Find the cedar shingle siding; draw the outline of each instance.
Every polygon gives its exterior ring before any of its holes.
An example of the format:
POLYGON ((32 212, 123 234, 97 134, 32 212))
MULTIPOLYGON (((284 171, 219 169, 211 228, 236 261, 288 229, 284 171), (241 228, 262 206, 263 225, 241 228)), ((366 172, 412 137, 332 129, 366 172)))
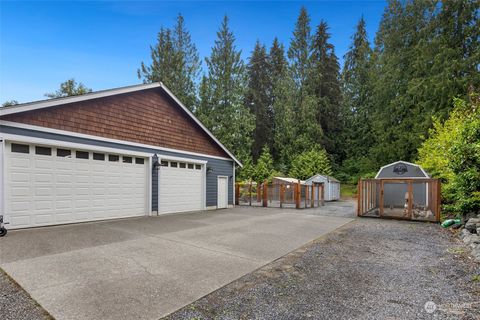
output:
POLYGON ((224 157, 229 157, 187 114, 159 89, 146 90, 91 100, 4 116, 2 120, 10 121, 103 137, 145 144, 224 157))

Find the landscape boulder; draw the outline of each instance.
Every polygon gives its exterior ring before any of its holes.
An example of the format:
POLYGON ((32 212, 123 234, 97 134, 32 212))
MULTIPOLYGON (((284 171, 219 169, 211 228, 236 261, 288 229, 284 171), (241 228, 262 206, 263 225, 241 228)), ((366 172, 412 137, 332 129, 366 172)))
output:
POLYGON ((472 233, 477 233, 477 228, 479 228, 480 226, 480 218, 471 218, 466 222, 465 227, 465 229, 472 233))

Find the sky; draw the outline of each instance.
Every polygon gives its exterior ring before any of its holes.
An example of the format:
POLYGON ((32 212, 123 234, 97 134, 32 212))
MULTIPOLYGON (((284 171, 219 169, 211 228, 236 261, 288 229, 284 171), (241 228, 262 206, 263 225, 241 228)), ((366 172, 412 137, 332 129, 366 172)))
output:
POLYGON ((288 47, 300 8, 304 6, 310 14, 312 29, 323 19, 328 23, 337 55, 341 62, 351 43, 351 37, 361 16, 365 17, 369 39, 372 43, 385 6, 385 1, 194 1, 69 1, 0 1, 0 103, 10 100, 16 100, 21 103, 44 99, 47 92, 54 92, 62 81, 72 78, 83 83, 94 91, 141 83, 137 76, 137 69, 142 61, 150 62, 150 45, 154 45, 160 27, 172 27, 179 12, 184 16, 186 25, 202 59, 210 55, 221 20, 226 13, 230 19, 230 26, 236 38, 236 47, 242 51, 242 57, 247 60, 257 40, 270 46, 275 36, 288 47))

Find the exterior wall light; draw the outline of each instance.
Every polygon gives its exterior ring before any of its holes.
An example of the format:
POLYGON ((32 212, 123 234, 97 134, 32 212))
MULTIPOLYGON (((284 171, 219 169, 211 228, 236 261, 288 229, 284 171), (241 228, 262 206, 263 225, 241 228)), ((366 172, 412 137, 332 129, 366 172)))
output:
POLYGON ((153 170, 158 170, 160 166, 160 164, 158 160, 159 160, 157 154, 154 154, 153 158, 152 156, 153 166, 153 170))
POLYGON ((214 171, 212 167, 207 167, 206 172, 207 173, 212 173, 214 171))

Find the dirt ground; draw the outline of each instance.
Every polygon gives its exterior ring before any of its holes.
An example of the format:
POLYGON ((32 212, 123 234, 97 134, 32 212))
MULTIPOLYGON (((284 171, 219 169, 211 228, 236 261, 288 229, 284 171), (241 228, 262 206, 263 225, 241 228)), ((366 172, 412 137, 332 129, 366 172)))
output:
POLYGON ((480 319, 480 265, 472 261, 466 248, 448 231, 442 230, 438 224, 361 218, 299 249, 254 272, 239 279, 166 317, 165 319, 440 319, 480 319))

